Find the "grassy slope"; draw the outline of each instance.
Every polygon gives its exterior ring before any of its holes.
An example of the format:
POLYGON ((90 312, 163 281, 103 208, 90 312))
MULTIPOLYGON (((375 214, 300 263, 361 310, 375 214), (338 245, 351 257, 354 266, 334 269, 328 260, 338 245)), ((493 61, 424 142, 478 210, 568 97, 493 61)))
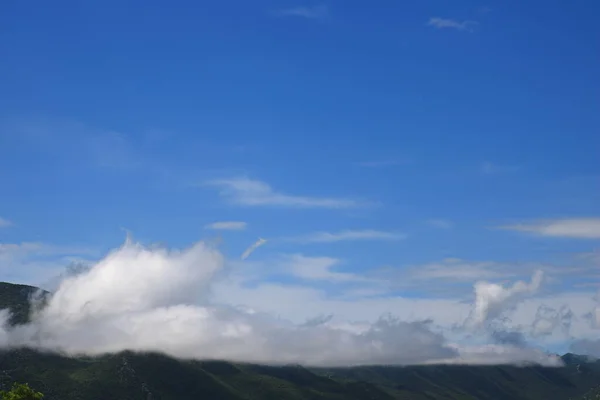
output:
MULTIPOLYGON (((565 356, 568 366, 554 369, 535 367, 522 368, 508 367, 434 366, 412 367, 368 367, 341 369, 308 369, 300 367, 274 367, 216 362, 183 361, 157 354, 135 354, 127 352, 95 358, 68 358, 57 355, 22 349, 0 352, 0 386, 6 387, 13 381, 29 382, 33 387, 45 393, 47 399, 166 399, 279 400, 284 399, 359 400, 424 399, 465 399, 524 400, 529 399, 558 400, 580 397, 600 382, 600 363, 587 363, 573 355, 565 356)), ((0 308, 9 307, 18 311, 18 323, 26 319, 28 309, 25 304, 32 288, 0 283, 0 308)))

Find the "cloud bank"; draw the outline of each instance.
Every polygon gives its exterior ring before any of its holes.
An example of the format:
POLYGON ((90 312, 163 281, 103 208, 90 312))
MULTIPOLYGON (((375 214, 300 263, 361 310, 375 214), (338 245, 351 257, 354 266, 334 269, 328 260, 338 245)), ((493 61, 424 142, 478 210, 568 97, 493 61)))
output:
MULTIPOLYGON (((328 318, 312 318, 310 323, 297 324, 247 307, 235 307, 215 302, 212 296, 213 285, 225 278, 226 260, 216 248, 202 242, 182 251, 146 246, 127 240, 125 244, 112 252, 88 269, 81 269, 63 280, 45 308, 33 315, 31 323, 11 328, 4 323, 0 333, 0 344, 4 347, 24 346, 63 352, 70 355, 94 355, 125 350, 162 352, 179 358, 213 359, 272 364, 294 363, 318 366, 338 366, 384 364, 463 363, 485 363, 492 359, 496 363, 531 361, 555 365, 556 359, 534 350, 517 352, 512 346, 468 347, 451 343, 431 321, 416 318, 410 321, 403 321, 391 316, 383 316, 373 323, 361 324, 355 322, 337 323, 328 318)), ((489 318, 516 294, 532 290, 532 285, 518 283, 509 289, 487 286, 493 296, 482 296, 484 285, 477 292, 487 303, 477 300, 476 311, 486 307, 487 312, 477 311, 478 318, 489 318)), ((5 311, 2 316, 5 322, 8 315, 5 311)))

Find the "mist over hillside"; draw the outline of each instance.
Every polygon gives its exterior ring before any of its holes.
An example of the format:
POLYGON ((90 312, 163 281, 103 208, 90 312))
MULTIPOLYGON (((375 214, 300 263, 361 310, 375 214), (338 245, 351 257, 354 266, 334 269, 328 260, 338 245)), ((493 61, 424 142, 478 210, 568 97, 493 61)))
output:
POLYGON ((22 319, 27 310, 31 311, 29 322, 13 327, 5 324, 0 334, 0 345, 6 348, 23 347, 56 351, 71 355, 98 355, 129 350, 161 352, 175 357, 205 360, 223 360, 278 365, 291 363, 310 366, 401 365, 430 364, 537 364, 551 366, 562 365, 560 358, 527 344, 517 332, 505 331, 490 323, 502 316, 504 310, 515 305, 541 285, 541 272, 534 274, 531 283, 517 282, 508 287, 482 282, 476 283, 474 304, 463 325, 455 328, 454 334, 488 337, 493 342, 480 345, 450 341, 444 331, 424 317, 402 320, 392 315, 383 315, 372 323, 357 321, 334 321, 330 318, 314 319, 299 325, 267 313, 213 301, 210 296, 216 285, 229 278, 225 258, 215 246, 202 241, 184 250, 171 250, 157 246, 147 247, 128 239, 125 243, 91 266, 64 277, 55 292, 48 297, 44 307, 40 307, 40 293, 30 298, 31 307, 20 305, 15 316, 4 314, 5 320, 12 318, 22 319))

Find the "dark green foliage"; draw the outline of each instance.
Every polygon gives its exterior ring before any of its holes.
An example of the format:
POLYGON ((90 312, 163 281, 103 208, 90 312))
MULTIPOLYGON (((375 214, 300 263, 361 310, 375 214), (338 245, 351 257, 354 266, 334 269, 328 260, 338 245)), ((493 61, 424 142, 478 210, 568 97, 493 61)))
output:
MULTIPOLYGON (((44 400, 84 400, 89 399, 150 400, 190 400, 195 399, 236 400, 506 400, 557 400, 594 398, 599 392, 591 391, 600 381, 600 362, 569 354, 564 356, 565 366, 560 368, 488 366, 367 367, 324 369, 293 366, 275 367, 212 361, 177 360, 160 354, 124 352, 100 357, 84 357, 72 358, 50 353, 43 353, 28 349, 0 350, 0 389, 8 390, 14 382, 25 382, 44 393, 44 400)), ((16 322, 25 322, 30 309, 24 304, 35 289, 20 285, 0 284, 0 307, 9 307, 17 313, 16 322)))
POLYGON ((49 293, 34 287, 25 285, 20 285, 3 282, 0 282, 0 310, 7 309, 11 312, 11 319, 8 321, 13 325, 26 323, 29 320, 31 311, 31 300, 39 296, 42 304, 46 300, 49 293))
POLYGON ((537 399, 543 400, 580 398, 600 381, 600 364, 590 362, 587 372, 582 373, 578 365, 569 365, 563 368, 517 367, 434 366, 414 367, 367 367, 340 369, 309 369, 295 366, 273 367, 212 361, 208 362, 178 360, 159 354, 138 354, 127 352, 99 357, 66 358, 56 354, 42 353, 26 349, 0 352, 0 386, 7 389, 14 382, 27 382, 44 393, 46 400, 95 399, 148 399, 183 400, 190 399, 261 400, 304 399, 325 400, 462 399, 516 400, 537 399))
POLYGON ((34 390, 35 389, 30 388, 28 384, 14 383, 11 389, 7 391, 0 391, 0 400, 40 400, 43 398, 43 394, 34 390))

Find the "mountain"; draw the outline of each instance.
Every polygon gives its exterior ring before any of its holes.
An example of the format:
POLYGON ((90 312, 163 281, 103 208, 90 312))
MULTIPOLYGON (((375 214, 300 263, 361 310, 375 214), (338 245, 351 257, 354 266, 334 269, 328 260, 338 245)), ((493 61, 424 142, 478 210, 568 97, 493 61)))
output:
MULTIPOLYGON (((308 399, 315 400, 437 400, 476 400, 551 400, 582 399, 593 395, 600 380, 600 362, 589 360, 585 357, 571 354, 563 356, 565 366, 560 368, 493 366, 438 366, 338 368, 328 369, 294 366, 276 367, 213 361, 209 362, 178 360, 161 354, 124 352, 105 356, 68 358, 58 354, 38 352, 30 349, 0 350, 0 389, 8 388, 13 381, 27 382, 34 388, 43 392, 48 400, 120 399, 124 400, 143 399, 185 400, 189 399, 258 400, 308 399)), ((32 287, 0 282, 0 308, 8 308, 16 313, 12 323, 23 323, 31 310, 28 299, 40 291, 32 287)))

